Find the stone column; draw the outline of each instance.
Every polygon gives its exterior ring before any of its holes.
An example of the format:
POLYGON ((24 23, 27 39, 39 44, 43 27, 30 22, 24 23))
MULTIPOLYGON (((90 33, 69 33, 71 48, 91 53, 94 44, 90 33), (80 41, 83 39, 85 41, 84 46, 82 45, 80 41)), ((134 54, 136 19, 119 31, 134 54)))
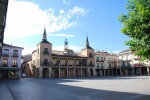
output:
POLYGON ((110 70, 108 70, 108 76, 110 76, 110 70))
POLYGON ((116 77, 118 74, 118 69, 116 69, 115 74, 116 72, 116 77))
POLYGON ((134 75, 134 68, 132 68, 132 75, 134 75))
POLYGON ((60 77, 60 66, 59 68, 59 79, 60 77))
POLYGON ((128 69, 125 69, 125 72, 127 76, 128 74, 128 69))
POLYGON ((112 76, 114 76, 114 72, 113 71, 115 70, 112 70, 112 76))
POLYGON ((99 70, 99 73, 101 77, 102 75, 102 70, 99 70))
POLYGON ((21 70, 18 70, 18 73, 20 79, 20 76, 21 70))
POLYGON ((67 78, 68 76, 68 66, 67 68, 67 78))
POLYGON ((76 77, 75 71, 76 72, 74 67, 74 77, 76 77))
POLYGON ((147 67, 147 71, 148 75, 150 75, 149 71, 149 67, 147 67))
POLYGON ((122 69, 120 69, 120 75, 122 75, 122 69))
POLYGON ((53 68, 49 67, 49 78, 53 77, 52 76, 52 69, 53 68))
POLYGON ((142 75, 141 68, 140 66, 139 71, 140 75, 142 75))
POLYGON ((39 69, 39 78, 43 78, 42 75, 43 68, 40 66, 39 69))
POLYGON ((106 72, 104 68, 104 76, 106 76, 106 72))
POLYGON ((82 76, 82 66, 81 68, 81 78, 82 76))

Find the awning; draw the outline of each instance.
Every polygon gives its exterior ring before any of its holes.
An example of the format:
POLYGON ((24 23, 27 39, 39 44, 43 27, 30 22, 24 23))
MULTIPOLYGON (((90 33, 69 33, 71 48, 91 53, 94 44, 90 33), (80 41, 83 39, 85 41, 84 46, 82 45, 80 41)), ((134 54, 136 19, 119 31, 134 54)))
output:
POLYGON ((0 70, 20 70, 22 68, 20 68, 16 67, 18 68, 12 67, 0 67, 0 70))

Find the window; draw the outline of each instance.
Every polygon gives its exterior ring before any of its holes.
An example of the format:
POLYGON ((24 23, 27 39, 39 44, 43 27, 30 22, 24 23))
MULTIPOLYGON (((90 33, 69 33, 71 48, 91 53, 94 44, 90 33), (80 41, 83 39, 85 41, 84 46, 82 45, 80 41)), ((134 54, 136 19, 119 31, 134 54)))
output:
POLYGON ((99 68, 99 63, 97 63, 97 68, 99 68))
POLYGON ((14 55, 18 55, 18 50, 14 50, 13 53, 14 55))
POLYGON ((111 62, 109 65, 109 68, 111 68, 111 62))
POLYGON ((92 61, 90 61, 90 66, 92 66, 92 61))
POLYGON ((99 61, 99 57, 97 55, 96 61, 99 61))
POLYGON ((102 62, 103 58, 103 57, 101 57, 100 59, 102 62))
POLYGON ((9 54, 9 49, 4 49, 4 54, 9 54))
POLYGON ((44 59, 44 64, 47 64, 48 63, 48 59, 44 59))
POLYGON ((39 47, 38 49, 38 55, 39 53, 39 47))
POLYGON ((17 65, 17 59, 13 59, 12 65, 17 65))
POLYGON ((101 63, 101 68, 103 68, 103 63, 101 63))
POLYGON ((42 53, 47 54, 48 54, 48 48, 44 48, 44 52, 42 53))
POLYGON ((38 66, 39 64, 39 58, 38 60, 38 66))
POLYGON ((8 64, 8 60, 9 59, 5 58, 3 60, 3 65, 7 65, 8 64))
POLYGON ((90 54, 89 52, 89 57, 93 57, 91 52, 90 54))

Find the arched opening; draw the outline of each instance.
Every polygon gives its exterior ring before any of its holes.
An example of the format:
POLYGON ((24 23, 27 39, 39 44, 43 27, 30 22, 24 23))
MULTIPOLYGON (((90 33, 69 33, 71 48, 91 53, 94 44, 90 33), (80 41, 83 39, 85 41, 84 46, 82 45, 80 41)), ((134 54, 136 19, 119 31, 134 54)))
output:
POLYGON ((59 77, 59 72, 57 68, 54 72, 54 77, 59 77))
POLYGON ((93 76, 93 69, 90 69, 91 76, 93 76))
POLYGON ((49 76, 49 72, 48 68, 44 68, 43 71, 42 76, 43 74, 43 78, 48 78, 49 76))

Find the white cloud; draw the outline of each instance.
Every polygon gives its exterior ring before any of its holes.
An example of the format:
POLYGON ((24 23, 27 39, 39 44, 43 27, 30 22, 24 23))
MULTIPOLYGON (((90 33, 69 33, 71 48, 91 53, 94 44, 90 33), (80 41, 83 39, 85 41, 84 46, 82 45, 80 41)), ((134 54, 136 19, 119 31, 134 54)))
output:
POLYGON ((50 36, 54 36, 67 37, 74 37, 74 35, 72 34, 47 34, 50 36))
POLYGON ((22 52, 22 55, 30 54, 35 50, 37 49, 35 48, 31 47, 33 48, 30 47, 30 48, 26 46, 26 48, 25 46, 22 52))
POLYGON ((70 1, 71 0, 62 0, 63 3, 67 5, 69 5, 70 1))
POLYGON ((64 12, 64 10, 62 8, 60 11, 60 14, 63 14, 64 12))
MULTIPOLYGON (((74 50, 75 51, 80 51, 83 47, 76 46, 71 45, 67 48, 74 50)), ((63 51, 64 50, 64 46, 55 46, 51 48, 54 50, 58 50, 63 51)))
POLYGON ((69 29, 68 28, 74 27, 78 25, 78 20, 73 18, 78 18, 84 16, 88 13, 86 9, 78 7, 75 7, 72 9, 65 11, 62 8, 60 11, 58 16, 54 15, 55 10, 51 8, 50 8, 46 10, 45 11, 40 8, 39 7, 38 5, 32 2, 10 0, 9 3, 8 8, 6 25, 5 34, 5 38, 22 38, 30 36, 38 35, 43 33, 43 28, 45 23, 46 24, 47 34, 51 34, 53 32, 69 29))

